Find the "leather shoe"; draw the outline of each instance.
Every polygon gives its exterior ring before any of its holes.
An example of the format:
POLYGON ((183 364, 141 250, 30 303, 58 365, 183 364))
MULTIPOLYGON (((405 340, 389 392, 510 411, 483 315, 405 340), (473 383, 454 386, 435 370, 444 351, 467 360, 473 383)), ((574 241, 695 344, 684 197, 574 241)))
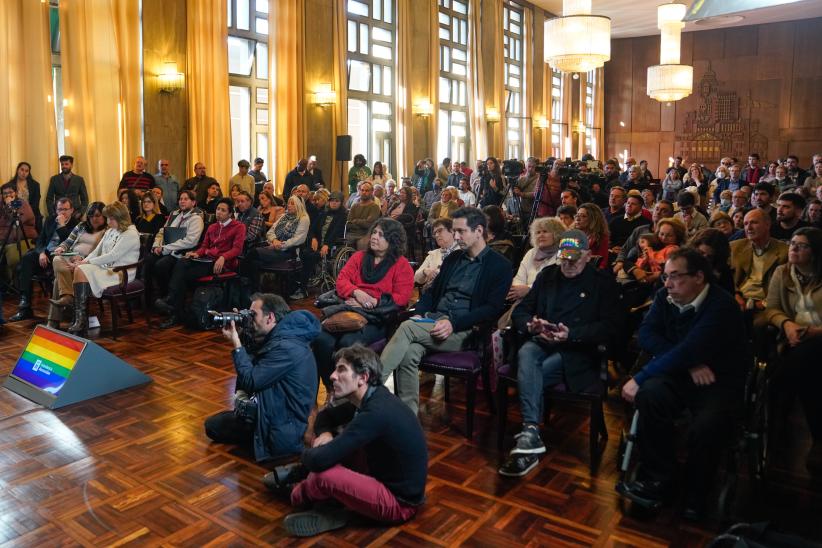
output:
POLYGON ((33 313, 31 308, 25 307, 23 308, 19 308, 16 314, 15 314, 9 318, 9 322, 16 322, 25 320, 33 318, 33 313))
POLYGON ((667 490, 667 484, 661 481, 649 480, 636 480, 632 482, 619 482, 616 486, 616 490, 620 495, 645 508, 652 509, 656 509, 662 506, 667 490))
POLYGON ((173 315, 174 309, 165 299, 157 298, 154 303, 155 309, 164 314, 169 315, 173 315))
POLYGON ((165 321, 160 324, 159 327, 161 329, 168 329, 175 326, 179 324, 179 322, 176 318, 172 316, 165 321))

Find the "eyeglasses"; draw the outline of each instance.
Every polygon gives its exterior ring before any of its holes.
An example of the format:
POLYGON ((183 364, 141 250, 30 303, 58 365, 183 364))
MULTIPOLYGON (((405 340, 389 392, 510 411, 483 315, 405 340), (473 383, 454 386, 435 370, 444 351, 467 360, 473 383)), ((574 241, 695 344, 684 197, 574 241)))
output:
POLYGON ((73 209, 69 207, 58 207, 57 206, 56 211, 70 211, 73 209))
POLYGON ((807 250, 811 248, 810 244, 802 242, 789 242, 789 247, 794 249, 801 250, 807 250))
POLYGON ((660 274, 660 280, 665 284, 669 279, 672 283, 676 283, 681 280, 686 276, 692 276, 696 273, 692 272, 674 272, 669 274, 665 273, 660 274))

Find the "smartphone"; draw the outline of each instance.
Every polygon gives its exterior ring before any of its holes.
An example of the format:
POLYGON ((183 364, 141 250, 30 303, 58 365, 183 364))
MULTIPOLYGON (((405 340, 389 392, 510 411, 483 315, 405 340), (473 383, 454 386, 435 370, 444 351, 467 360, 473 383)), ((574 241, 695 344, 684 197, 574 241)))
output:
POLYGON ((412 318, 413 321, 419 323, 436 323, 436 320, 429 318, 423 317, 419 317, 421 318, 412 318))

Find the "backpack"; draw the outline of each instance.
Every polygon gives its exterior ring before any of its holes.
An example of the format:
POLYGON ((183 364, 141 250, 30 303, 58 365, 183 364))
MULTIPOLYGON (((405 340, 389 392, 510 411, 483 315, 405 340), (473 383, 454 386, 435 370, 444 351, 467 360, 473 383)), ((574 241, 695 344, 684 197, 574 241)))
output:
POLYGON ((189 326, 198 330, 206 330, 213 327, 211 316, 208 312, 210 310, 222 310, 224 294, 222 288, 216 285, 208 285, 196 288, 191 302, 189 306, 188 321, 189 326))

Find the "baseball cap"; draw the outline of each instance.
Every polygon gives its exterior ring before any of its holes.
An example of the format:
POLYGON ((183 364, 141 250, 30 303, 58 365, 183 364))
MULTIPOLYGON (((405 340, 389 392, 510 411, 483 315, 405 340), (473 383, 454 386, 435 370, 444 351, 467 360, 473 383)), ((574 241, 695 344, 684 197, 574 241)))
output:
POLYGON ((588 239, 585 233, 577 229, 574 229, 563 232, 560 237, 557 257, 560 259, 566 259, 575 260, 579 258, 584 251, 588 250, 589 244, 588 239))

